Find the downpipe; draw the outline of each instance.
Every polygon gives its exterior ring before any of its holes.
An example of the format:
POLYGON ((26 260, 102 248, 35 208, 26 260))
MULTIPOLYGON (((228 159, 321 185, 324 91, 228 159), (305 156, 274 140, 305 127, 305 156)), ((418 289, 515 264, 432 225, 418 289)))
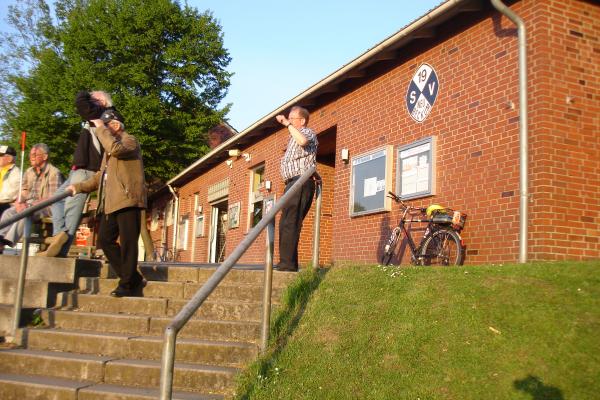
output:
POLYGON ((519 131, 520 153, 520 189, 519 252, 519 263, 527 263, 528 233, 528 145, 527 84, 527 63, 526 40, 526 31, 524 23, 521 18, 508 7, 499 0, 491 0, 492 5, 501 13, 513 22, 517 26, 518 40, 519 89, 519 131))
POLYGON ((173 223, 173 255, 174 261, 176 261, 175 257, 176 253, 178 236, 179 224, 179 198, 173 187, 168 183, 167 186, 173 197, 175 201, 174 204, 174 213, 175 215, 173 223))

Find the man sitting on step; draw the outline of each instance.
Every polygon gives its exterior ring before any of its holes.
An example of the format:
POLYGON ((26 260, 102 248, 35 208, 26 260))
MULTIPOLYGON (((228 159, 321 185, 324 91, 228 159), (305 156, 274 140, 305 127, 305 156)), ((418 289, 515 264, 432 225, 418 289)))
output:
MULTIPOLYGON (((30 152, 30 161, 31 167, 27 169, 24 175, 20 200, 2 214, 0 222, 2 222, 25 210, 25 209, 54 195, 63 180, 61 172, 48 161, 49 157, 49 147, 43 143, 38 143, 33 146, 30 152)), ((24 230, 24 218, 0 230, 0 255, 3 251, 5 245, 13 246, 19 241, 23 234, 24 230)), ((44 217, 50 216, 50 208, 47 207, 33 214, 33 221, 39 220, 44 217)))

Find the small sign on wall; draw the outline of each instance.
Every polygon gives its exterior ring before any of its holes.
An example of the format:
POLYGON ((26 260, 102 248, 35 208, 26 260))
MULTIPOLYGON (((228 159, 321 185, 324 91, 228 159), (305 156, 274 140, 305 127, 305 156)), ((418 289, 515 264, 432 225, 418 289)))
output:
POLYGON ((439 83, 437 75, 433 67, 425 63, 418 68, 410 82, 406 97, 406 103, 408 111, 412 118, 417 122, 423 122, 430 114, 438 94, 439 87, 439 83))

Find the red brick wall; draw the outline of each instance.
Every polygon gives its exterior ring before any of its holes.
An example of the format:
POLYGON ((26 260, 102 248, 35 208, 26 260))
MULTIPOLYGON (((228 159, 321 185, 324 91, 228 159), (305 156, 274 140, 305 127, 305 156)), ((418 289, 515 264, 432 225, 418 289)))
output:
MULTIPOLYGON (((310 126, 320 133, 336 131, 335 163, 318 165, 324 181, 320 263, 377 262, 390 228, 399 218, 398 210, 354 217, 349 217, 349 195, 351 167, 339 160, 339 149, 348 148, 352 157, 388 144, 394 146, 393 187, 396 191, 396 148, 430 136, 437 137, 436 171, 437 189, 435 196, 416 200, 411 203, 422 207, 436 202, 466 212, 469 219, 463 234, 468 250, 466 263, 488 263, 517 261, 519 250, 519 111, 517 39, 515 25, 487 5, 483 12, 452 20, 436 30, 436 38, 423 44, 417 41, 402 49, 396 62, 370 71, 370 77, 345 89, 339 97, 325 102, 311 113, 310 126), (439 92, 431 114, 423 123, 416 123, 407 113, 405 97, 411 77, 423 62, 434 66, 439 79, 439 92)), ((600 8, 592 3, 574 0, 524 0, 510 6, 524 20, 527 28, 528 52, 530 200, 529 259, 599 258, 600 153, 598 76, 600 8)), ((242 151, 252 154, 251 163, 236 158, 231 169, 223 162, 180 189, 181 198, 186 199, 198 192, 205 211, 205 225, 210 221, 206 192, 208 186, 225 178, 230 177, 229 204, 241 201, 240 227, 228 232, 227 255, 247 233, 249 176, 251 168, 264 162, 266 179, 273 181, 273 192, 280 198, 284 189, 279 174, 279 162, 288 139, 286 130, 282 129, 242 151)), ((300 260, 305 263, 311 260, 313 210, 305 222, 300 245, 300 260)), ((262 235, 241 262, 264 262, 264 239, 262 235)), ((207 237, 196 241, 196 261, 206 261, 207 237)), ((182 214, 191 202, 182 201, 182 214)))
POLYGON ((535 259, 581 259, 600 258, 600 214, 600 81, 600 7, 592 2, 552 0, 535 2, 538 7, 528 33, 531 62, 529 70, 535 79, 530 86, 531 190, 530 258, 535 259))

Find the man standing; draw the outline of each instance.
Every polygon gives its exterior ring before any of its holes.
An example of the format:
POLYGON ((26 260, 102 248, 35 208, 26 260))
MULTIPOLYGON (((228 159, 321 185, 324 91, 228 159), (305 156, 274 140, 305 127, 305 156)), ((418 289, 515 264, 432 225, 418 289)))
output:
MULTIPOLYGON (((102 146, 94 133, 96 128, 89 123, 90 120, 97 119, 107 110, 113 110, 118 119, 123 122, 122 118, 114 108, 109 94, 102 91, 94 91, 90 92, 82 91, 77 94, 75 102, 77 112, 85 121, 76 146, 73 157, 73 164, 68 178, 56 192, 62 194, 69 185, 84 181, 92 177, 100 168, 103 152, 102 146)), ((36 253, 39 256, 56 257, 54 256, 66 257, 73 241, 80 222, 83 209, 88 195, 84 193, 80 193, 72 197, 69 197, 57 202, 52 205, 53 236, 46 239, 49 246, 45 252, 36 253)))
POLYGON ((17 198, 19 188, 20 174, 20 169, 15 164, 16 150, 10 146, 2 145, 0 148, 0 215, 11 206, 11 205, 17 198))
MULTIPOLYGON (((30 152, 30 161, 31 167, 25 172, 22 185, 21 200, 5 211, 2 216, 0 222, 4 221, 29 207, 46 199, 55 194, 63 179, 62 175, 58 169, 49 163, 49 149, 47 145, 43 143, 38 143, 33 146, 30 152)), ((24 218, 13 224, 0 230, 0 246, 3 251, 4 245, 14 246, 23 235, 24 227, 24 218)), ((33 214, 33 219, 37 220, 50 215, 50 208, 47 207, 33 214)))
MULTIPOLYGON (((285 194, 304 172, 316 166, 316 155, 318 144, 315 132, 307 126, 309 119, 309 112, 304 108, 295 105, 291 109, 287 118, 283 115, 277 115, 275 120, 287 127, 290 137, 284 156, 281 162, 281 174, 285 184, 285 194)), ((280 271, 298 271, 298 244, 303 221, 310 208, 315 189, 315 183, 314 179, 308 179, 303 185, 299 193, 283 209, 279 229, 279 248, 280 262, 276 268, 280 271)))
POLYGON ((98 233, 98 243, 120 279, 118 285, 110 294, 115 297, 141 296, 144 285, 143 277, 137 272, 138 240, 140 232, 141 210, 146 208, 146 190, 142 157, 140 145, 135 137, 127 133, 113 111, 106 111, 101 118, 90 121, 96 126, 95 132, 104 150, 101 168, 93 177, 83 182, 70 185, 67 189, 74 194, 91 192, 99 188, 99 201, 100 225, 98 233))

